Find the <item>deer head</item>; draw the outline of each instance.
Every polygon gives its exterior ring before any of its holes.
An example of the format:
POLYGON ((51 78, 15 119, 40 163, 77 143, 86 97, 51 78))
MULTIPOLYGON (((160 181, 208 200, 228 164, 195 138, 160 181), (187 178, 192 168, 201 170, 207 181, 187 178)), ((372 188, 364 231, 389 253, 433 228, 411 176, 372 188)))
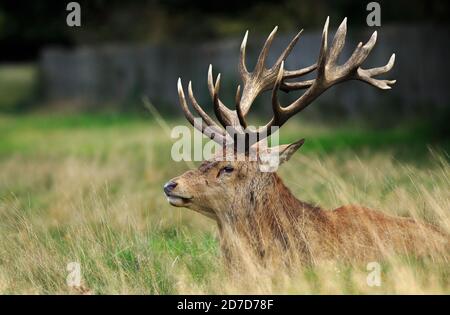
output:
POLYGON ((196 124, 194 115, 190 111, 180 78, 178 82, 178 91, 180 103, 186 118, 193 126, 221 145, 225 149, 214 158, 203 162, 198 169, 189 171, 169 181, 164 187, 164 191, 170 204, 179 207, 187 207, 219 221, 250 211, 257 205, 269 207, 272 203, 277 207, 286 206, 284 187, 276 174, 262 171, 260 167, 268 154, 277 154, 281 163, 286 162, 303 143, 303 139, 291 144, 269 148, 263 144, 263 140, 270 135, 274 127, 279 128, 290 118, 304 109, 326 90, 337 83, 349 80, 360 80, 381 89, 390 89, 395 80, 376 79, 373 77, 388 72, 394 64, 395 54, 392 55, 386 66, 366 70, 361 67, 376 43, 377 35, 376 30, 366 44, 359 43, 350 58, 344 64, 336 64, 343 47, 346 35, 346 19, 341 23, 330 46, 328 46, 328 29, 329 19, 327 18, 323 30, 319 56, 316 63, 303 69, 291 70, 284 69, 284 62, 300 37, 302 30, 291 41, 272 67, 267 68, 265 62, 272 42, 277 31, 277 27, 271 32, 260 53, 254 70, 250 73, 245 65, 246 46, 248 31, 244 37, 240 50, 239 72, 244 87, 237 86, 234 111, 230 109, 219 99, 220 73, 214 83, 211 65, 208 72, 208 86, 218 123, 209 116, 201 107, 194 96, 191 81, 188 86, 188 96, 192 106, 201 118, 202 124, 196 124), (266 125, 258 129, 249 126, 246 118, 254 100, 260 94, 271 89, 271 99, 273 116, 266 125), (304 90, 303 94, 288 106, 282 106, 277 98, 280 90, 287 92, 297 90, 304 90), (310 80, 290 81, 316 70, 316 78, 310 80), (251 152, 256 152, 257 157, 254 161, 248 158, 251 152), (224 155, 228 157, 231 152, 232 157, 224 159, 224 155), (236 143, 245 144, 240 146, 236 143))
MULTIPOLYGON (((274 173, 261 171, 262 160, 250 161, 245 153, 233 152, 233 157, 224 159, 221 154, 214 158, 203 162, 198 169, 191 170, 165 184, 164 191, 170 204, 174 206, 190 208, 211 218, 217 220, 222 216, 227 216, 234 212, 245 211, 254 205, 259 200, 264 199, 263 194, 272 189, 277 179, 274 173)), ((271 152, 279 155, 280 163, 287 161, 290 157, 303 143, 303 139, 295 143, 288 145, 280 146, 275 150, 282 150, 279 152, 271 152)))

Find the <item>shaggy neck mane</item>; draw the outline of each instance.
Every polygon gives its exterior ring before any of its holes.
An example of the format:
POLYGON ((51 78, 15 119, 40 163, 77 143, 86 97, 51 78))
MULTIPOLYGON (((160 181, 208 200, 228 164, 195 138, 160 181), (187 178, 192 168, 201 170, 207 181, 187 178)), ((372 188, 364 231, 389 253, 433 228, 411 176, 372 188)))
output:
POLYGON ((236 198, 235 204, 227 205, 227 209, 221 209, 220 214, 217 219, 221 236, 222 248, 227 255, 232 251, 232 247, 236 245, 235 241, 244 242, 256 255, 261 257, 265 256, 274 248, 301 247, 306 244, 299 244, 297 237, 295 241, 289 239, 289 235, 304 234, 305 243, 307 238, 307 227, 325 220, 324 211, 320 208, 297 199, 284 184, 279 176, 273 172, 269 181, 265 180, 263 184, 256 179, 248 192, 244 193, 248 196, 242 200, 236 198), (299 226, 306 228, 299 231, 299 226))

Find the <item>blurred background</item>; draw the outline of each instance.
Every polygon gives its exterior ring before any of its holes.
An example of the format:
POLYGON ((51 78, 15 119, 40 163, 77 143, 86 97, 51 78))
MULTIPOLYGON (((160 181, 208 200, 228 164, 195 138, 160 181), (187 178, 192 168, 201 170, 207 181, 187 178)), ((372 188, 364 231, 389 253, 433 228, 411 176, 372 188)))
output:
MULTIPOLYGON (((316 61, 320 42, 321 30, 326 17, 330 16, 330 31, 332 35, 344 17, 348 17, 348 36, 342 59, 347 59, 359 41, 367 41, 373 31, 379 31, 378 41, 365 66, 381 66, 387 62, 392 52, 397 54, 396 65, 387 77, 397 79, 397 83, 391 91, 380 91, 361 82, 350 82, 331 89, 305 112, 306 117, 322 119, 362 118, 373 124, 394 125, 406 119, 420 118, 440 121, 439 125, 447 125, 450 97, 448 86, 449 60, 449 5, 447 1, 379 1, 381 8, 381 27, 369 27, 366 23, 368 1, 281 0, 208 2, 200 3, 184 0, 150 1, 79 1, 81 8, 81 27, 69 27, 66 23, 68 1, 41 1, 29 3, 25 6, 7 0, 0 3, 0 111, 13 113, 46 109, 67 112, 88 112, 109 111, 130 112, 143 110, 142 96, 147 96, 158 110, 169 115, 180 115, 175 84, 178 77, 193 81, 195 93, 205 107, 211 106, 205 83, 208 65, 213 64, 215 73, 223 73, 221 97, 231 105, 238 82, 237 65, 240 43, 246 30, 250 30, 247 63, 251 69, 266 37, 275 25, 279 25, 279 32, 272 48, 269 63, 275 59, 299 29, 304 28, 304 34, 287 61, 286 68, 293 69, 309 65, 316 61)), ((255 113, 269 113, 268 106, 254 106, 255 113)), ((268 104, 263 98, 256 103, 268 104)), ((286 101, 299 95, 288 95, 286 101)))

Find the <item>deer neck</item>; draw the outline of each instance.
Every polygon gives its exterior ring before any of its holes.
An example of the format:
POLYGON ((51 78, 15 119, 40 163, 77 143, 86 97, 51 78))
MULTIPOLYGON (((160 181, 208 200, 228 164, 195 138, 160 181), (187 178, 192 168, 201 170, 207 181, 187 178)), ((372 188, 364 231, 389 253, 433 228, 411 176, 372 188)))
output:
POLYGON ((284 247, 290 246, 292 242, 286 238, 293 233, 294 228, 298 230, 299 226, 307 226, 312 225, 312 220, 318 216, 322 215, 322 210, 299 200, 294 196, 277 175, 273 172, 269 181, 262 183, 255 182, 246 194, 246 198, 239 198, 233 203, 226 206, 218 212, 217 220, 221 237, 222 247, 226 252, 230 252, 230 248, 235 247, 233 242, 243 242, 257 250, 258 256, 263 256, 267 254, 268 249, 273 248, 275 242, 284 247))

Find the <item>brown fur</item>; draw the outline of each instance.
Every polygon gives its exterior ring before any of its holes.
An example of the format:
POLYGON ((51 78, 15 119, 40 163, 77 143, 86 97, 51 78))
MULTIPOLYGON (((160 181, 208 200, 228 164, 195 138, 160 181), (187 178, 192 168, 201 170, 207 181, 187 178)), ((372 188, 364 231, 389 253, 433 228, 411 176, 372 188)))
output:
POLYGON ((221 247, 224 255, 229 262, 237 262, 245 258, 255 258, 264 263, 271 263, 276 260, 287 261, 295 259, 304 264, 313 264, 321 260, 331 260, 361 262, 383 259, 394 253, 436 258, 446 256, 450 245, 449 236, 440 231, 436 227, 407 218, 390 216, 381 212, 358 206, 345 206, 329 211, 298 200, 283 183, 277 174, 261 172, 258 167, 258 162, 220 161, 205 161, 197 170, 192 170, 172 180, 177 185, 171 194, 186 198, 169 200, 174 206, 184 206, 208 216, 217 222, 219 228, 221 247), (230 173, 224 172, 224 166, 230 166, 235 169, 230 173))

